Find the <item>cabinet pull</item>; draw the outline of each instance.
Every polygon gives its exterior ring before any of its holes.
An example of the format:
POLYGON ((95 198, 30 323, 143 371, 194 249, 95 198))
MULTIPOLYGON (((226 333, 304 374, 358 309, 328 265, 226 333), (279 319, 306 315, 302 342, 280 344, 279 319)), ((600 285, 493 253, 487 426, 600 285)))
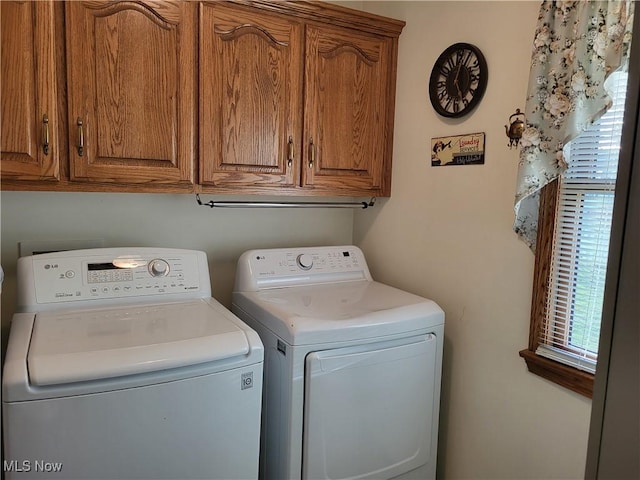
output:
POLYGON ((78 144, 77 148, 78 154, 79 156, 83 156, 84 152, 84 141, 83 122, 82 120, 79 116, 77 120, 78 132, 78 144))
POLYGON ((294 144, 293 139, 290 135, 288 142, 288 154, 287 163, 289 168, 291 168, 294 158, 294 144))
POLYGON ((44 113, 43 118, 43 146, 42 144, 43 152, 46 155, 50 154, 49 153, 50 146, 49 127, 49 122, 48 115, 44 113))
POLYGON ((312 168, 315 162, 315 152, 316 148, 314 144, 313 138, 311 138, 310 141, 310 146, 309 157, 308 168, 312 168))

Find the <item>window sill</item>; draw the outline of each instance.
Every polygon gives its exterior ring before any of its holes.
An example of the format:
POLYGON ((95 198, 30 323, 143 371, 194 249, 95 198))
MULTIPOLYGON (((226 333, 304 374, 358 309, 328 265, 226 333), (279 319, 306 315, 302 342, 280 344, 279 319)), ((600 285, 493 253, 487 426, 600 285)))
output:
POLYGON ((519 352, 519 355, 526 361, 529 372, 537 375, 587 397, 592 399, 593 389, 594 375, 535 354, 536 353, 526 349, 519 352))

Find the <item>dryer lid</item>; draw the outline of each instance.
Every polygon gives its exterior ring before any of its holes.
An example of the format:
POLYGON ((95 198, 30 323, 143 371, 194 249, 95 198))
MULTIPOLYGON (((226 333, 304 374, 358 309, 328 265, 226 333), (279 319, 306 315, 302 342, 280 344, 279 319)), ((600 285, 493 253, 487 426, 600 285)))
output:
POLYGON ((205 301, 201 299, 187 302, 60 312, 44 312, 36 315, 27 361, 31 384, 50 385, 101 379, 164 370, 215 361, 249 353, 250 346, 244 331, 205 301))
POLYGON ((430 300, 375 281, 357 281, 331 284, 279 288, 254 292, 234 292, 234 304, 281 338, 292 345, 304 345, 378 337, 422 331, 444 324, 444 313, 436 303, 430 300))

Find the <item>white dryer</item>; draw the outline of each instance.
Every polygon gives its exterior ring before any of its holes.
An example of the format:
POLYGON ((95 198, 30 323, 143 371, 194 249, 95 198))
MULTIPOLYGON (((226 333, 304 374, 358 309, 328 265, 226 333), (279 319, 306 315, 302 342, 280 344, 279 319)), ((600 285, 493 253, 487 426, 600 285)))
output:
POLYGON ((444 322, 444 312, 432 301, 373 281, 361 250, 353 246, 255 250, 243 253, 238 262, 232 311, 259 333, 265 347, 265 369, 260 470, 261 478, 269 480, 300 479, 346 479, 435 478, 444 322))
POLYGON ((13 317, 2 382, 4 468, 7 480, 37 478, 96 479, 257 479, 263 362, 263 347, 257 334, 211 297, 207 258, 203 252, 176 249, 138 248, 110 248, 53 253, 18 259, 18 312, 13 317))

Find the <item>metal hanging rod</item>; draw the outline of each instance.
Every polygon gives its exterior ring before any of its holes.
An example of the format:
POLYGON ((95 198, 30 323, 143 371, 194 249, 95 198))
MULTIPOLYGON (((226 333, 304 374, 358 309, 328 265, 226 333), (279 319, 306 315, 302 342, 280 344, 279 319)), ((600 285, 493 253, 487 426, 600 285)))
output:
POLYGON ((199 194, 195 194, 198 205, 204 206, 208 206, 212 208, 358 208, 365 209, 374 206, 376 197, 372 197, 369 202, 361 201, 363 202, 290 202, 286 201, 282 202, 258 201, 210 201, 205 203, 201 201, 199 194))

